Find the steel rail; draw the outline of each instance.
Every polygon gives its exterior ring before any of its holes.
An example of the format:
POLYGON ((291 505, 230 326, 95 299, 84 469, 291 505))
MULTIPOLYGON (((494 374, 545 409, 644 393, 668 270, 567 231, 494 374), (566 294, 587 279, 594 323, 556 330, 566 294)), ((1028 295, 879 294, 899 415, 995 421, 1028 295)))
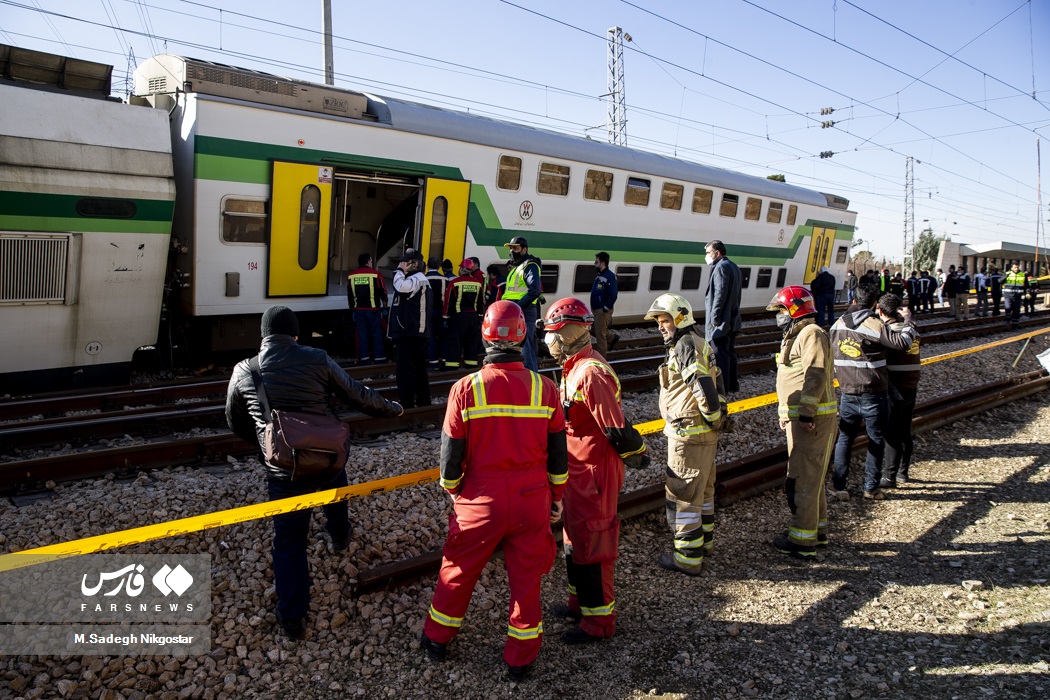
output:
MULTIPOLYGON (((1045 370, 1037 370, 1011 379, 999 380, 922 402, 916 406, 912 433, 922 433, 1050 388, 1050 377, 1045 370)), ((787 476, 787 449, 785 445, 716 466, 716 498, 720 507, 751 497, 781 485, 787 476)), ((399 585, 436 572, 441 564, 441 550, 434 550, 404 560, 382 564, 360 572, 353 587, 355 595, 399 585)), ((663 484, 654 484, 619 496, 618 509, 621 519, 633 518, 663 508, 665 501, 665 488, 663 484)), ((853 453, 863 452, 867 445, 867 438, 858 438, 853 447, 853 453)))

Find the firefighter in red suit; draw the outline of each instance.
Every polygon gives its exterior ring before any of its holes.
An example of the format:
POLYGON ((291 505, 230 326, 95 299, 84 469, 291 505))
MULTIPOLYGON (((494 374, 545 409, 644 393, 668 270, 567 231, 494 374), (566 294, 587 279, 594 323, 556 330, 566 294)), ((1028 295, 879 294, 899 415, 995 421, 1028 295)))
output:
POLYGON ((421 638, 422 648, 431 660, 444 661, 447 645, 460 630, 477 580, 498 546, 502 544, 510 594, 510 614, 503 656, 511 681, 523 678, 538 655, 542 639, 541 578, 551 567, 557 550, 550 525, 560 519, 567 472, 565 420, 554 381, 524 368, 521 348, 526 336, 524 317, 518 305, 508 300, 491 305, 481 324, 486 353, 482 369, 459 380, 450 391, 443 428, 440 461, 441 483, 454 501, 440 573, 421 638))
POLYGON ((565 643, 580 644, 611 637, 615 630, 614 564, 618 554, 619 518, 617 513, 618 495, 623 486, 625 461, 637 468, 649 461, 641 435, 626 421, 621 404, 621 392, 618 377, 602 356, 592 348, 590 332, 594 317, 584 302, 575 298, 565 298, 552 304, 545 321, 545 340, 552 357, 563 367, 561 397, 566 416, 569 478, 564 498, 564 546, 569 593, 568 604, 553 606, 552 613, 580 621, 579 625, 564 632, 561 637, 565 643))

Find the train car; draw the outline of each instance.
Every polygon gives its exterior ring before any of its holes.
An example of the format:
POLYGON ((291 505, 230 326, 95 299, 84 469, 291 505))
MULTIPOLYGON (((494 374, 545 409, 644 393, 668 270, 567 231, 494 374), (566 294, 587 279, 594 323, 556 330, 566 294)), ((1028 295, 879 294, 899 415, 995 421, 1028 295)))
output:
POLYGON ((609 251, 620 282, 617 318, 641 318, 655 295, 668 290, 682 292, 701 310, 706 286, 705 243, 720 238, 744 274, 743 307, 763 309, 777 287, 809 282, 824 264, 843 280, 856 217, 843 198, 761 178, 497 120, 170 55, 145 60, 135 72, 135 94, 170 114, 178 199, 174 221, 171 269, 172 304, 188 337, 213 349, 252 347, 258 342, 258 317, 271 303, 287 304, 300 315, 306 338, 334 333, 346 307, 345 279, 360 253, 368 251, 389 275, 405 247, 415 247, 434 260, 478 257, 484 265, 506 262, 504 243, 517 234, 529 239, 530 252, 542 258, 546 299, 590 291, 595 252, 609 251))
POLYGON ((38 390, 45 387, 123 379, 137 349, 156 344, 175 195, 168 119, 156 110, 119 103, 110 99, 111 66, 0 45, 0 238, 0 325, 6 333, 0 353, 0 393, 38 390))

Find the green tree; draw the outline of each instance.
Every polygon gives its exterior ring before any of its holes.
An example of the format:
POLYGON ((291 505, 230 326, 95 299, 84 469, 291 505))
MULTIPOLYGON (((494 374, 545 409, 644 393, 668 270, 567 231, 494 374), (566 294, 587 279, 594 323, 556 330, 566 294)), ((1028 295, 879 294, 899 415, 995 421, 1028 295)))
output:
POLYGON ((782 174, 773 174, 768 176, 767 175, 767 179, 784 183, 786 183, 786 177, 782 174))
POLYGON ((913 269, 922 270, 922 269, 933 270, 936 262, 940 247, 941 242, 948 239, 946 235, 938 238, 930 227, 921 232, 915 244, 913 251, 913 269))

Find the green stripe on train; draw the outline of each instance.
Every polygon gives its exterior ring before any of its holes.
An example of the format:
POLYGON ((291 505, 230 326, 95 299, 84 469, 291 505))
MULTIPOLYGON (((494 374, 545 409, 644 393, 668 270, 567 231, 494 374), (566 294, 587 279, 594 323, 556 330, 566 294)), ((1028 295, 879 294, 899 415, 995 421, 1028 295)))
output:
POLYGON ((76 207, 77 203, 82 200, 98 199, 102 200, 113 199, 132 202, 136 209, 134 216, 125 220, 148 221, 171 221, 175 202, 168 200, 121 198, 110 198, 102 196, 9 191, 0 191, 0 215, 37 216, 64 218, 91 219, 78 214, 76 207))
MULTIPOLYGON (((483 184, 472 184, 468 214, 468 226, 477 245, 495 247, 505 256, 502 246, 514 236, 523 234, 529 241, 531 250, 543 252, 544 256, 564 260, 592 261, 595 252, 606 249, 615 259, 642 262, 681 262, 703 264, 706 241, 680 241, 652 239, 643 237, 544 231, 527 228, 504 228, 483 184)), ((198 135, 195 140, 195 174, 198 178, 259 184, 270 184, 272 160, 315 163, 347 168, 424 177, 431 176, 462 180, 463 176, 458 168, 418 162, 364 156, 305 148, 281 146, 198 135)), ((836 228, 836 239, 851 239, 855 227, 809 219, 805 225, 796 227, 791 241, 785 247, 736 245, 726 240, 727 253, 739 263, 778 266, 795 257, 803 239, 811 236, 814 227, 836 228)))
POLYGON ((105 232, 139 234, 158 234, 169 235, 171 231, 171 222, 159 221, 146 221, 130 219, 74 218, 20 216, 0 215, 0 229, 11 231, 56 233, 88 233, 105 232))

